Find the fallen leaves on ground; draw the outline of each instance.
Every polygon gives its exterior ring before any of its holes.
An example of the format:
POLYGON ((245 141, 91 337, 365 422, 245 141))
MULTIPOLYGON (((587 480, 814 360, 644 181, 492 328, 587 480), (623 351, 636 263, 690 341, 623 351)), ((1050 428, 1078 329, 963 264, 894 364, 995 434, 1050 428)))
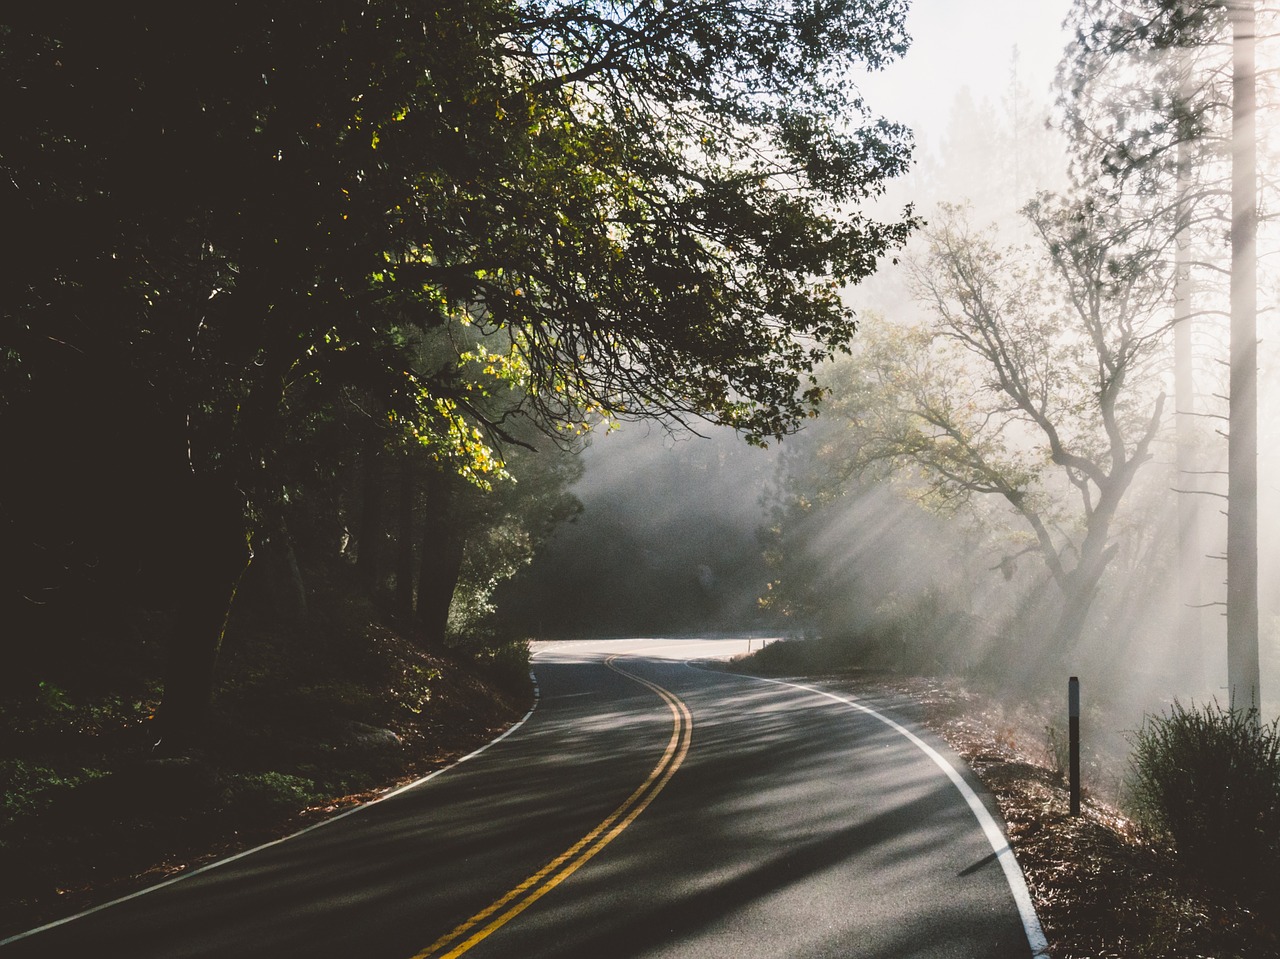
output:
POLYGON ((1280 955, 1279 916, 1245 905, 1223 891, 1209 888, 1183 870, 1172 848, 1157 837, 1148 836, 1113 805, 1085 794, 1079 816, 1071 816, 1067 783, 1048 764, 1044 749, 1036 747, 1045 725, 1032 711, 1011 709, 958 683, 929 678, 886 678, 874 681, 849 681, 850 688, 906 696, 923 707, 921 720, 962 756, 996 799, 1055 959, 1272 959, 1280 955))

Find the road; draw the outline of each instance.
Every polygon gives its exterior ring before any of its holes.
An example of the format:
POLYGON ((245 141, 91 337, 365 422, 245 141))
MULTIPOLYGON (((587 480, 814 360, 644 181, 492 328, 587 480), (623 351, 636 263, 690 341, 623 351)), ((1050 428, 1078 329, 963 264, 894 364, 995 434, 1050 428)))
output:
POLYGON ((370 959, 568 959, 667 959, 1028 957, 1044 946, 1017 869, 976 783, 939 741, 893 717, 885 706, 803 686, 752 679, 699 667, 695 661, 741 650, 745 641, 633 640, 550 644, 534 654, 540 703, 516 729, 466 761, 357 812, 138 896, 0 944, 0 959, 31 957, 360 957, 370 959))

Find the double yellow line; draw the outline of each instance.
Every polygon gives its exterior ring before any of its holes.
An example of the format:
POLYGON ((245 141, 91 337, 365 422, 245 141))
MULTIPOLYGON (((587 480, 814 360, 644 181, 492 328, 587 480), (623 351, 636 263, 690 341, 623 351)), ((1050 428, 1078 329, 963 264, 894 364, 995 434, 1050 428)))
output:
POLYGON ((636 819, 666 785, 685 759, 690 746, 692 730, 692 716, 687 706, 671 692, 616 665, 616 656, 606 659, 606 666, 656 693, 666 703, 672 714, 673 726, 671 736, 663 755, 646 780, 604 820, 570 848, 494 902, 415 955, 412 959, 453 959, 462 955, 514 918, 569 877, 605 847, 636 819))

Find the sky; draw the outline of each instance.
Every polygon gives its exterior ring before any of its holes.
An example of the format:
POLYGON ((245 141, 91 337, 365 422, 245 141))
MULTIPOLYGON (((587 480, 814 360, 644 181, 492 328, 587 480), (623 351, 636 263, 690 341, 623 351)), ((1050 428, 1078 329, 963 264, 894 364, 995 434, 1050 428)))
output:
POLYGON ((988 99, 996 105, 1009 89, 1014 46, 1019 50, 1019 80, 1034 96, 1045 97, 1067 39, 1061 27, 1071 0, 912 0, 906 26, 914 41, 905 58, 880 73, 869 76, 859 85, 873 110, 891 120, 904 123, 914 130, 921 145, 935 143, 945 129, 955 92, 967 85, 976 100, 988 99))

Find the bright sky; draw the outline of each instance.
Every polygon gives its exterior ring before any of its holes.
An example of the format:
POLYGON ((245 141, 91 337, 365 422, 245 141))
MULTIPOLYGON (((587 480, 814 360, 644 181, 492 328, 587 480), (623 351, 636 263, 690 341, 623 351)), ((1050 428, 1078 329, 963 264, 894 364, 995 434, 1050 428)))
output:
POLYGON ((869 76, 860 86, 874 112, 913 128, 920 144, 935 143, 946 128, 947 117, 957 90, 968 85, 976 101, 986 99, 997 105, 1010 87, 1013 47, 1019 48, 1019 80, 1034 96, 1048 99, 1048 88, 1067 39, 1060 27, 1071 0, 912 0, 906 27, 914 40, 906 57, 880 74, 869 76))

